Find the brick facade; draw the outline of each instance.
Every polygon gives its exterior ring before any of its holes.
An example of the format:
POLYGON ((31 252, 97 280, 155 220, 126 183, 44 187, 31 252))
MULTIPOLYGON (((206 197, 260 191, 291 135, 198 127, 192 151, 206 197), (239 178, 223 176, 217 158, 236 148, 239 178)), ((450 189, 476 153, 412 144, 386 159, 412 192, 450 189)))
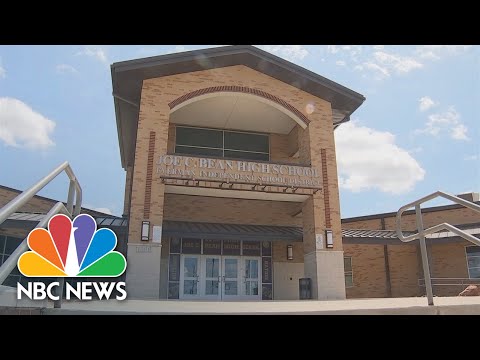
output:
MULTIPOLYGON (((354 286, 346 289, 347 298, 387 297, 389 293, 384 249, 385 245, 349 244, 344 244, 345 256, 352 256, 354 286)), ((418 245, 413 243, 402 245, 386 245, 388 257, 388 268, 390 275, 391 296, 395 297, 416 296, 423 296, 426 288, 419 286, 418 280, 423 278, 420 251, 418 245)), ((466 258, 465 247, 473 244, 466 241, 447 244, 436 244, 434 239, 427 240, 431 278, 469 278, 466 258)), ((445 222, 455 225, 468 224, 475 224, 480 222, 480 214, 460 206, 452 205, 435 208, 427 208, 422 213, 425 228, 445 222)), ((368 229, 372 230, 384 228, 388 230, 395 230, 395 213, 388 213, 342 220, 342 227, 346 229, 368 229)), ((465 286, 458 285, 450 286, 433 286, 434 295, 441 296, 456 296, 465 286)), ((415 214, 407 213, 402 218, 403 230, 408 231, 416 231, 416 226, 415 214)))

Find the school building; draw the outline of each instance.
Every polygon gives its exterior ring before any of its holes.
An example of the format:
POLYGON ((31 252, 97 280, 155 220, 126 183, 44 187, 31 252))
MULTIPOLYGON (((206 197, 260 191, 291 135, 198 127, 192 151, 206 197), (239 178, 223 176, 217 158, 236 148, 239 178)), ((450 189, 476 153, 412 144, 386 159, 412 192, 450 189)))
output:
MULTIPOLYGON (((111 227, 119 236, 119 246, 127 258, 126 278, 128 298, 135 299, 210 300, 291 300, 300 298, 299 279, 309 279, 311 299, 323 299, 422 296, 425 292, 418 242, 402 243, 395 234, 395 213, 377 214, 341 220, 334 133, 366 99, 361 94, 292 63, 252 46, 230 46, 178 53, 114 63, 111 67, 113 94, 121 162, 126 175, 123 217, 114 217, 92 212, 100 226, 111 227)), ((446 231, 429 236, 427 240, 432 278, 480 278, 480 249, 446 231)), ((447 221, 474 234, 480 233, 480 215, 457 204, 424 209, 425 227, 447 221)), ((46 213, 36 205, 15 214, 0 227, 0 261, 28 232, 25 220, 37 213, 46 213)), ((457 295, 463 288, 458 285, 434 285, 435 295, 457 295)), ((0 208, 19 191, 0 186, 0 208)), ((415 214, 407 212, 403 222, 406 230, 415 230, 415 214)), ((477 193, 462 195, 475 203, 480 203, 477 193)), ((54 200, 36 197, 38 203, 54 200)))

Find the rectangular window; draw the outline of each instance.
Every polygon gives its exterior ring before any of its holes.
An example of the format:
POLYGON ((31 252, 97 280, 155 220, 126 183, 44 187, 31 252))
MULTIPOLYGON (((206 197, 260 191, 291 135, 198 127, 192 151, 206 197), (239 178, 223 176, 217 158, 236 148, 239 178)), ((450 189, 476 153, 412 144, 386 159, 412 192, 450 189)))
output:
POLYGON ((176 127, 175 154, 196 155, 210 157, 219 157, 237 159, 269 161, 269 138, 268 134, 262 134, 222 130, 178 126, 176 127))
POLYGON ((344 257, 344 264, 345 282, 345 286, 346 288, 353 287, 353 278, 352 261, 352 257, 344 257))
POLYGON ((480 247, 478 246, 467 246, 466 249, 467 265, 469 274, 469 278, 480 278, 480 247))

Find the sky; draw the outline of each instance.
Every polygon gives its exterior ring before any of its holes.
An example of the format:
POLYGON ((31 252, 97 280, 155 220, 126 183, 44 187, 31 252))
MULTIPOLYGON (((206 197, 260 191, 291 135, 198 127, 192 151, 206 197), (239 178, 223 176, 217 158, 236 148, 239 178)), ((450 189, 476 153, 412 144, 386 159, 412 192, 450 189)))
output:
MULTIPOLYGON (((367 100, 351 115, 351 121, 340 126, 335 132, 342 218, 397 211, 403 205, 438 190, 456 194, 480 190, 480 147, 479 142, 480 122, 477 107, 480 102, 480 47, 463 45, 394 46, 384 45, 258 45, 262 49, 295 63, 364 95, 367 100)), ((121 216, 123 211, 125 173, 121 166, 112 93, 110 65, 114 62, 210 47, 213 45, 143 45, 127 46, 67 45, 37 46, 0 46, 0 185, 25 190, 65 161, 69 161, 83 188, 83 206, 121 216)), ((69 184, 66 175, 61 175, 38 194, 65 201, 69 184)), ((441 201, 431 201, 427 206, 446 203, 441 201)))

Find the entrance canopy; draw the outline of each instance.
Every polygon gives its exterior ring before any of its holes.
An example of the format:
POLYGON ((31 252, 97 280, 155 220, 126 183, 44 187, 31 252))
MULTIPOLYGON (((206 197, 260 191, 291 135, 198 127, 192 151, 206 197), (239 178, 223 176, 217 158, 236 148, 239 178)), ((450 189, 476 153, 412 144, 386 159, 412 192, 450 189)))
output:
POLYGON ((298 241, 302 241, 303 235, 302 228, 295 227, 281 226, 249 225, 226 224, 212 223, 189 222, 175 221, 163 221, 162 235, 176 237, 186 237, 231 240, 247 240, 260 241, 275 240, 298 241))

